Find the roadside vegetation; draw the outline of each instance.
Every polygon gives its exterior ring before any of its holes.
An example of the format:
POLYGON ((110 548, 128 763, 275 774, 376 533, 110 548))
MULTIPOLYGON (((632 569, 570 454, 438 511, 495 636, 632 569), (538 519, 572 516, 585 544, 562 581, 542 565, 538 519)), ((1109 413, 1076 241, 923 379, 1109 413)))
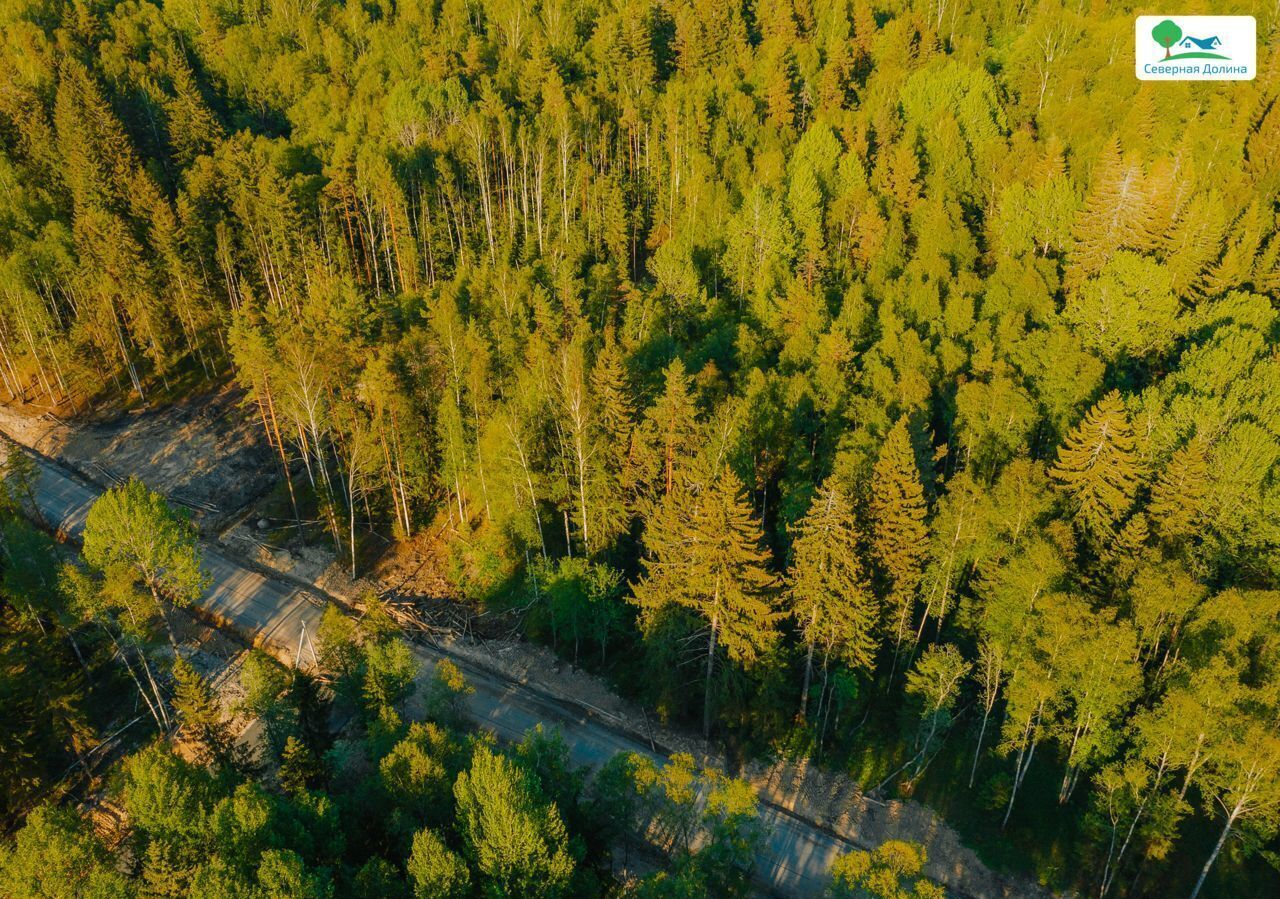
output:
MULTIPOLYGON (((134 480, 103 495, 88 514, 83 568, 22 516, 34 517, 30 458, 13 449, 4 464, 0 512, 5 551, 1 573, 7 629, 0 683, 6 696, 4 779, 7 818, 26 817, 9 847, 0 847, 0 896, 18 898, 192 896, 266 899, 518 896, 747 896, 763 838, 754 789, 679 754, 663 765, 645 756, 621 753, 595 772, 574 766, 561 736, 540 726, 506 747, 469 725, 462 706, 470 689, 456 666, 442 660, 421 691, 417 658, 382 603, 370 596, 359 622, 329 606, 318 633, 318 671, 287 670, 263 650, 250 650, 239 663, 237 700, 230 709, 173 636, 172 607, 191 601, 203 581, 194 533, 163 499, 134 480), (130 683, 152 718, 123 745, 114 738, 145 718, 142 713, 110 736, 88 707, 94 699, 127 697, 130 683), (106 834, 97 824, 104 809, 118 812, 106 834), (53 777, 63 763, 85 778, 53 777)), ((875 855, 851 852, 835 875, 834 896, 873 875, 897 843, 875 855)), ((907 866, 895 865, 892 884, 921 882, 922 854, 907 845, 907 866)))
MULTIPOLYGON (((477 611, 497 612, 663 716, 742 753, 810 759, 856 775, 875 796, 912 796, 941 810, 993 862, 1055 887, 1102 895, 1274 894, 1280 805, 1280 435, 1276 292, 1280 287, 1280 105, 1274 76, 1238 83, 1138 83, 1132 76, 1133 6, 879 0, 585 0, 283 3, 254 0, 12 0, 0 19, 0 385, 15 402, 75 410, 105 398, 136 407, 232 379, 277 458, 280 517, 308 527, 357 576, 387 540, 434 535, 456 596, 477 611)), ((129 609, 183 604, 183 568, 147 569, 144 554, 113 539, 86 554, 85 590, 125 681, 154 694, 129 609)), ((14 632, 54 654, 47 679, 12 664, 20 703, 33 677, 55 704, 78 690, 54 626, 63 611, 6 604, 14 632)), ((1276 70, 1277 9, 1223 4, 1258 16, 1260 71, 1276 70)), ((14 766, 49 783, 58 761, 14 766)), ((32 709, 40 733, 58 717, 32 709)))
MULTIPOLYGON (((679 753, 664 763, 638 754, 618 754, 595 771, 575 766, 559 733, 539 726, 506 747, 468 721, 463 704, 471 689, 455 665, 441 660, 423 687, 418 658, 384 604, 371 594, 358 620, 328 605, 317 634, 316 670, 287 669, 261 648, 242 653, 231 705, 175 635, 175 612, 196 601, 205 582, 196 535, 183 514, 136 480, 103 493, 86 516, 82 564, 43 531, 34 497, 37 469, 27 454, 10 447, 0 471, 0 612, 5 616, 0 692, 7 701, 1 773, 6 821, 25 821, 0 852, 0 898, 27 899, 189 896, 263 899, 513 897, 728 897, 749 895, 764 837, 754 788, 679 753), (130 695, 141 712, 117 728, 130 695)), ((833 873, 833 896, 864 882, 890 891, 914 884, 941 895, 921 874, 925 858, 918 846, 893 843, 875 854, 852 852, 833 873), (876 874, 892 857, 892 875, 876 874)))

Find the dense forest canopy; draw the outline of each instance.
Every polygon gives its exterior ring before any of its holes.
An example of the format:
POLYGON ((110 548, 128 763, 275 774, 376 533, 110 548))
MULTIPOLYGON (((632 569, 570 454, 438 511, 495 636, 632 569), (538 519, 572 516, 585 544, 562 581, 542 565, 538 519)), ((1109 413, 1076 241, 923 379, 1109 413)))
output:
POLYGON ((368 524, 406 538, 439 521, 451 536, 451 579, 468 601, 522 606, 529 634, 615 676, 666 715, 753 745, 806 753, 940 803, 966 789, 1051 883, 1135 894, 1191 890, 1202 865, 1268 847, 1280 814, 1280 371, 1275 293, 1280 286, 1280 83, 1275 5, 1216 4, 1258 17, 1260 76, 1249 83, 1140 83, 1133 78, 1131 4, 936 0, 601 0, 369 2, 241 0, 9 0, 0 15, 0 372, 10 397, 72 408, 109 394, 148 403, 230 377, 245 388, 278 460, 295 516, 313 513, 354 570, 368 524), (1037 815, 1068 821, 1071 848, 1035 850, 1037 815))

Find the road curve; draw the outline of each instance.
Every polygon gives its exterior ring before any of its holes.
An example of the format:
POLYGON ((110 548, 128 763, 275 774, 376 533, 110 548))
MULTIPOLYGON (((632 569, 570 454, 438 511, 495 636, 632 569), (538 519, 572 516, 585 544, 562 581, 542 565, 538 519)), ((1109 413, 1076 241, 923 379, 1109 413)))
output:
MULTIPOLYGON (((575 764, 596 767, 621 751, 637 752, 662 762, 667 757, 639 737, 608 721, 608 716, 429 645, 418 644, 417 652, 428 663, 447 657, 459 667, 475 690, 466 702, 469 716, 504 740, 519 740, 525 732, 539 723, 560 728, 575 764)), ((304 629, 314 634, 328 601, 298 585, 256 571, 206 543, 202 546, 204 566, 212 581, 202 598, 200 608, 294 659, 304 629)), ((763 890, 784 897, 820 896, 829 881, 828 870, 835 857, 857 846, 851 842, 822 829, 780 807, 761 800, 761 821, 767 832, 757 864, 756 881, 763 890)), ((34 498, 46 525, 65 539, 80 542, 89 509, 102 490, 44 456, 22 447, 37 462, 39 477, 34 498)), ((0 454, 15 451, 16 444, 0 440, 0 454)))

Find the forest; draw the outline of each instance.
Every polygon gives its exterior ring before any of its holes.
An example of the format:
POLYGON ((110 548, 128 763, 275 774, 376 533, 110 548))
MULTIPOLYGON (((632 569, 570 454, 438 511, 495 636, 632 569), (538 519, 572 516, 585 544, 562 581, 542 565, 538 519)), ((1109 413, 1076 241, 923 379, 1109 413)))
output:
MULTIPOLYGON (((517 614, 524 632, 670 721, 743 755, 804 758, 855 777, 874 795, 916 798, 939 811, 992 865, 1097 896, 1271 895, 1280 887, 1280 321, 1280 8, 1225 1, 1211 11, 1257 16, 1260 76, 1246 83, 1137 82, 1132 3, 977 0, 8 0, 0 19, 0 396, 69 417, 106 404, 152 408, 224 383, 238 384, 276 459, 280 506, 357 574, 384 543, 443 533, 455 601, 484 614, 517 614)), ((2 696, 33 704, 30 665, 77 666, 43 634, 69 585, 20 582, 24 565, 5 565, 2 696)), ((267 799, 148 754, 124 778, 177 777, 215 821, 221 802, 296 822, 323 814, 304 791, 267 799)), ((37 708, 8 727, 28 752, 4 777, 26 784, 29 757, 77 738, 37 708)), ((455 734, 444 771, 533 782, 455 734)), ((61 812, 40 812, 11 852, 55 840, 97 859, 61 812)), ((189 846, 138 811, 164 853, 189 846)), ((274 878, 307 853, 286 841, 274 878)), ((465 787, 453 787, 465 835, 465 787)))
MULTIPOLYGON (((490 733, 469 727, 462 705, 471 688, 457 666, 441 660, 421 688, 418 661, 384 604, 371 598, 357 622, 330 605, 316 634, 321 650, 315 670, 286 668, 260 648, 247 652, 235 673, 239 697, 229 710, 218 685, 177 648, 172 624, 184 589, 199 582, 199 550, 182 517, 136 481, 96 502, 85 536, 84 564, 61 556, 54 542, 17 514, 28 511, 30 465, 6 463, 0 519, 5 547, 4 737, 4 815, 28 811, 12 845, 0 846, 0 895, 8 899, 116 899, 193 896, 223 899, 465 899, 470 896, 745 896, 762 834, 754 788, 679 754, 663 765, 638 754, 619 753, 594 772, 574 765, 560 733, 536 727, 514 746, 500 747, 490 733), (87 815, 51 800, 75 795, 55 773, 66 755, 92 779, 97 751, 150 713, 156 729, 138 732, 108 778, 108 802, 90 800, 87 815), (614 857, 645 848, 660 851, 667 864, 613 892, 614 857), (111 735, 103 733, 104 708, 126 696, 131 679, 147 710, 111 735), (261 727, 260 749, 231 726, 233 716, 252 717, 261 727), (142 532, 164 535, 152 556, 119 548, 140 545, 142 532), (167 638, 176 648, 166 664, 150 644, 167 638), (164 575, 147 577, 146 561, 164 561, 164 575), (411 720, 404 714, 416 695, 419 706, 411 720), (354 721, 334 732, 333 716, 354 721)), ((923 862, 919 847, 890 841, 875 852, 849 852, 835 865, 832 896, 849 896, 870 875, 910 888, 923 862)))

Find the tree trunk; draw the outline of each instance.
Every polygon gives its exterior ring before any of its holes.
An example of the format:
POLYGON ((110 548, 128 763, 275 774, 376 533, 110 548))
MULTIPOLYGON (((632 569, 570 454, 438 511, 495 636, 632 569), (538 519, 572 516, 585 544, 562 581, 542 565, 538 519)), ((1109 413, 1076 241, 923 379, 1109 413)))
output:
POLYGON ((704 739, 709 739, 712 721, 712 689, 714 665, 714 656, 717 644, 718 630, 718 616, 713 615, 711 622, 711 631, 708 643, 708 652, 706 661, 704 699, 703 732, 704 739))
POLYGON ((149 588, 163 621, 169 642, 176 654, 178 646, 171 622, 163 601, 154 585, 155 584, 148 583, 149 588))
POLYGON ((1167 752, 1161 756, 1161 762, 1154 782, 1150 790, 1145 792, 1141 803, 1136 811, 1128 829, 1125 839, 1113 860, 1109 858, 1102 881, 1100 896, 1105 897, 1112 885, 1141 818, 1144 812, 1150 797, 1158 792, 1162 781, 1167 761, 1167 752))
POLYGON ((1036 713, 1029 715, 1024 729, 1023 746, 1018 755, 1018 759, 1015 768, 1015 776, 1007 809, 1001 826, 1002 830, 1006 827, 1013 808, 1018 790, 1034 753, 1035 743, 1031 737, 1035 721, 1040 712, 1038 708, 1036 713))
POLYGON ((146 692, 141 682, 129 661, 126 654, 112 633, 103 624, 103 628, 107 633, 114 646, 122 664, 135 684, 141 698, 148 708, 159 729, 164 730, 164 724, 151 698, 146 692))
POLYGON ((991 708, 985 708, 979 736, 975 750, 974 759, 971 770, 968 786, 972 790, 976 777, 976 771, 979 762, 982 745, 989 719, 991 708))
POLYGON ((1239 803, 1229 817, 1211 854, 1204 866, 1197 882, 1188 899, 1196 899, 1202 888, 1206 879, 1228 836, 1240 810, 1239 803))
MULTIPOLYGON (((354 497, 349 495, 349 542, 351 565, 351 577, 353 581, 357 578, 356 567, 356 516, 354 502, 354 497)), ((349 473, 348 478, 349 484, 351 479, 351 475, 349 473)))
POLYGON ((809 696, 812 674, 813 660, 815 648, 814 642, 811 639, 808 644, 800 707, 799 716, 802 722, 806 721, 809 696))

